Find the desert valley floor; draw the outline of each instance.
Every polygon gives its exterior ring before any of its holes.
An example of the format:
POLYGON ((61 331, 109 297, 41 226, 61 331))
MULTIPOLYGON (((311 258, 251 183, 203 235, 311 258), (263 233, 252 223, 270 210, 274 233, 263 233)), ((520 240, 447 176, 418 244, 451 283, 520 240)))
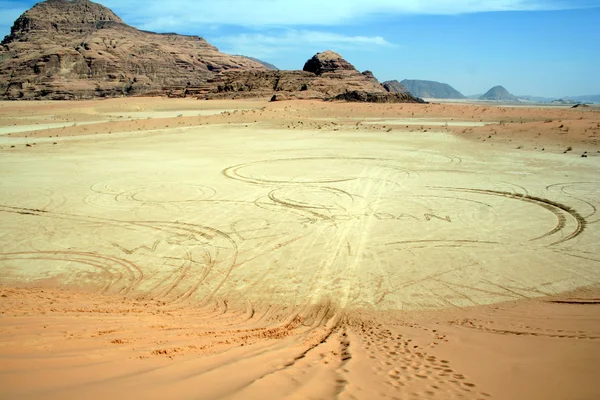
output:
POLYGON ((166 398, 457 399, 600 399, 597 375, 600 362, 600 108, 514 107, 486 104, 357 104, 314 102, 217 101, 153 98, 130 98, 81 102, 0 102, 0 398, 166 398))

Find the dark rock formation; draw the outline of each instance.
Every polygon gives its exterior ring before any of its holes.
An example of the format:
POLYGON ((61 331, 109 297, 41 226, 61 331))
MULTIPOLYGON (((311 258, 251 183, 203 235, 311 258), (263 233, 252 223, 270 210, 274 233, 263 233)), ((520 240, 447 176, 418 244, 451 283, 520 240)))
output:
POLYGON ((367 92, 354 90, 354 91, 342 93, 327 100, 338 100, 352 102, 386 103, 426 103, 423 99, 413 97, 410 93, 397 93, 367 92))
POLYGON ((445 99, 463 99, 466 97, 448 84, 433 81, 419 80, 404 80, 400 83, 407 88, 412 95, 419 97, 445 99))
POLYGON ((496 101, 518 101, 517 97, 509 93, 504 87, 500 86, 495 86, 479 98, 481 100, 496 101))
POLYGON ((396 80, 390 80, 392 81, 387 81, 383 82, 383 86, 388 92, 393 93, 408 93, 410 92, 406 87, 396 80))
POLYGON ((313 73, 316 75, 321 75, 328 72, 353 71, 352 72, 356 71, 355 67, 342 58, 339 54, 329 50, 321 53, 318 53, 306 62, 303 69, 304 71, 313 73))

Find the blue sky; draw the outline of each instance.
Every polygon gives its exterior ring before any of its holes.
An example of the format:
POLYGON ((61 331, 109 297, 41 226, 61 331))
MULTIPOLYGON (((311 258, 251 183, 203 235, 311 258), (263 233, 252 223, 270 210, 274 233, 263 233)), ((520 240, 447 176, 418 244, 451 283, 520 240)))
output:
MULTIPOLYGON (((512 94, 557 97, 572 95, 600 94, 600 0, 302 0, 176 0, 164 1, 142 0, 105 0, 99 2, 113 9, 127 23, 142 29, 200 35, 225 52, 258 57, 283 69, 301 69, 305 61, 316 52, 330 49, 340 53, 360 70, 371 69, 379 80, 426 79, 448 83, 466 95, 481 93, 496 85, 504 85, 512 94)), ((0 0, 0 35, 7 34, 14 19, 36 2, 28 0, 0 0)))

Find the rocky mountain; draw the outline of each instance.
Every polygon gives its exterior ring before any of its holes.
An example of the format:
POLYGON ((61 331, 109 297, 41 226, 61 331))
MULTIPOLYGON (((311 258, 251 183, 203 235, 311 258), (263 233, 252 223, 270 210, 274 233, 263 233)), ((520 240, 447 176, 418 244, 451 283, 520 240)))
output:
POLYGON ((495 101, 518 101, 517 97, 509 93, 504 87, 500 86, 495 86, 479 98, 480 100, 495 101))
POLYGON ((271 97, 276 99, 295 98, 334 99, 353 101, 396 102, 422 102, 407 93, 394 94, 387 91, 369 71, 361 73, 337 53, 329 51, 317 54, 306 62, 303 71, 278 71, 274 66, 252 58, 225 54, 198 36, 185 36, 172 33, 160 34, 139 30, 127 25, 110 9, 88 0, 47 0, 35 5, 16 20, 9 35, 2 41, 0 49, 0 99, 81 99, 141 95, 165 95, 173 97, 193 96, 201 98, 271 97))
POLYGON ((279 70, 279 68, 272 64, 253 57, 248 56, 238 55, 241 57, 257 62, 261 64, 265 67, 270 70, 279 70))
POLYGON ((211 92, 205 95, 206 98, 231 98, 272 97, 272 100, 303 99, 341 100, 350 101, 377 102, 424 102, 408 93, 389 93, 369 71, 360 72, 340 55, 332 51, 326 51, 317 54, 306 62, 302 71, 225 71, 208 82, 215 87, 211 92))
POLYGON ((388 92, 393 93, 409 93, 410 91, 402 84, 398 81, 396 80, 392 80, 390 81, 386 81, 382 83, 383 86, 388 92))
POLYGON ((450 99, 464 99, 465 96, 449 85, 445 83, 423 80, 404 80, 400 83, 407 88, 413 96, 429 98, 450 99))
POLYGON ((217 73, 229 70, 266 70, 265 66, 248 58, 224 54, 200 37, 147 32, 128 26, 108 8, 87 0, 47 0, 35 5, 16 20, 9 35, 2 41, 0 51, 0 96, 9 99, 81 99, 86 98, 168 93, 172 88, 198 87, 203 85, 217 73))

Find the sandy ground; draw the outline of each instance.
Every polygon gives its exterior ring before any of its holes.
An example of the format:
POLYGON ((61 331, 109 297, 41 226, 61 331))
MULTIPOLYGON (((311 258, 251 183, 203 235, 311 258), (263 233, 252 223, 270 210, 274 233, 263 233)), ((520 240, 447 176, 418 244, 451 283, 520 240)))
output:
POLYGON ((382 105, 311 102, 209 101, 144 98, 78 102, 0 103, 0 398, 287 398, 600 399, 597 370, 600 366, 600 144, 600 110, 593 107, 581 109, 508 107, 476 104, 382 105))

